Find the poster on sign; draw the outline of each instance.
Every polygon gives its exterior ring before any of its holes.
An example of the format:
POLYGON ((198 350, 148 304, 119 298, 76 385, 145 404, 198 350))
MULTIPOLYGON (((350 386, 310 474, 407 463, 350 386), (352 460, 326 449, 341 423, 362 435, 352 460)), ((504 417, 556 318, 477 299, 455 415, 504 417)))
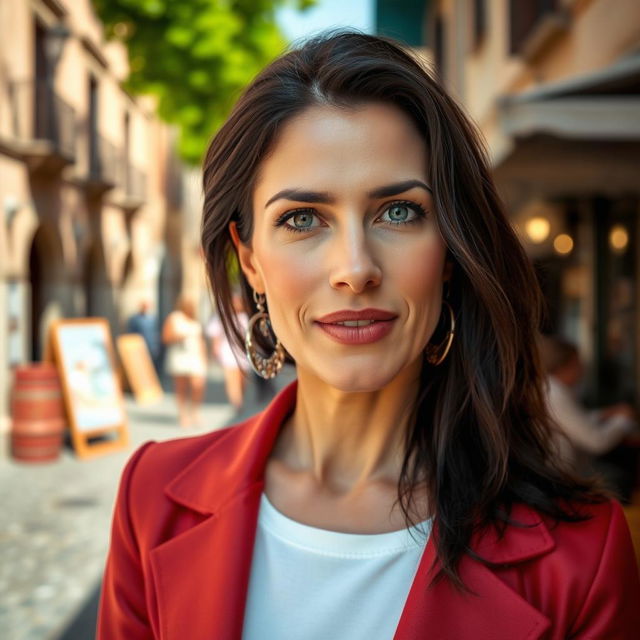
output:
POLYGON ((89 457, 125 447, 128 443, 128 432, 122 392, 116 371, 113 348, 108 322, 103 318, 60 319, 51 326, 51 344, 53 358, 60 375, 73 446, 80 457, 89 457))

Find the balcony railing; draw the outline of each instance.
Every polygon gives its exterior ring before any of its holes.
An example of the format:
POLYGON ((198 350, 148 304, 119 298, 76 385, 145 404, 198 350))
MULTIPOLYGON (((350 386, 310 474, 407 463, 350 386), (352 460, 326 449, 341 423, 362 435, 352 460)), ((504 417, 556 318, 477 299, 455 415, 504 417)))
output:
POLYGON ((119 206, 132 211, 140 207, 145 202, 147 189, 146 178, 146 174, 130 161, 126 152, 122 151, 118 156, 118 160, 116 180, 116 189, 113 194, 113 201, 119 206))
POLYGON ((98 133, 92 132, 89 135, 89 158, 87 180, 87 184, 89 188, 95 191, 102 192, 112 188, 117 185, 117 167, 119 154, 117 148, 110 142, 98 133))
POLYGON ((560 0, 510 0, 510 53, 532 59, 537 53, 548 41, 567 27, 568 21, 567 13, 563 8, 560 0))
POLYGON ((143 201, 146 197, 146 174, 137 167, 128 161, 124 161, 122 164, 124 174, 122 184, 123 191, 127 198, 143 201))
POLYGON ((71 163, 75 160, 76 150, 76 118, 74 109, 56 93, 52 85, 46 78, 10 83, 8 87, 9 107, 9 118, 8 133, 12 139, 18 142, 24 155, 33 158, 45 159, 49 156, 56 158, 61 166, 71 163))

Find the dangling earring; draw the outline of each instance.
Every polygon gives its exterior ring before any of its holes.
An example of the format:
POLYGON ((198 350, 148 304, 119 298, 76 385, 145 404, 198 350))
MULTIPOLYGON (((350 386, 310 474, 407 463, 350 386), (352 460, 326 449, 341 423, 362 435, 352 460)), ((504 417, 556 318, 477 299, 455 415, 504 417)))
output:
POLYGON ((425 351, 425 355, 428 362, 433 365, 436 366, 440 365, 446 357, 451 347, 455 333, 455 318, 452 306, 446 300, 442 300, 442 304, 448 308, 450 319, 450 328, 442 342, 437 345, 427 344, 425 351), (440 353, 444 349, 444 352, 440 353))
POLYGON ((281 343, 271 328, 270 318, 265 309, 266 298, 264 294, 257 294, 254 289, 253 298, 258 310, 249 321, 245 337, 245 349, 247 357, 254 371, 260 376, 265 379, 270 379, 276 376, 282 367, 285 359, 285 353, 281 343), (267 358, 260 354, 253 342, 253 328, 257 322, 260 333, 267 338, 271 332, 276 339, 276 341, 273 353, 267 358))

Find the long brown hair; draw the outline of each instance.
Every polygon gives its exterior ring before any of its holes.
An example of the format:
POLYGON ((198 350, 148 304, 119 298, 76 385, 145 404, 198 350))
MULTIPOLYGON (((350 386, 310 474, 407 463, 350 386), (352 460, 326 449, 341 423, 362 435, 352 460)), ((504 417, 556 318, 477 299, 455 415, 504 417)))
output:
MULTIPOLYGON (((461 588, 457 567, 461 554, 470 552, 470 538, 478 527, 509 522, 510 505, 521 501, 557 519, 574 520, 582 518, 566 501, 595 501, 601 497, 591 484, 578 481, 557 468, 549 448, 551 422, 547 410, 535 338, 541 317, 542 299, 532 267, 508 221, 490 175, 487 156, 477 130, 425 67, 392 40, 346 31, 324 33, 280 57, 260 73, 239 100, 225 124, 211 142, 204 164, 204 212, 202 238, 210 282, 225 330, 242 345, 242 336, 232 309, 228 264, 235 251, 227 227, 235 220, 242 241, 250 244, 252 232, 251 197, 260 163, 271 150, 284 123, 312 105, 328 105, 348 109, 366 102, 386 102, 402 110, 415 124, 426 144, 436 220, 454 266, 448 299, 457 316, 456 338, 444 363, 436 367, 425 362, 412 425, 406 436, 405 458, 397 493, 408 525, 415 521, 413 510, 416 487, 425 483, 437 525, 436 547, 443 573, 461 588)), ((249 285, 239 273, 247 309, 256 311, 249 285)))

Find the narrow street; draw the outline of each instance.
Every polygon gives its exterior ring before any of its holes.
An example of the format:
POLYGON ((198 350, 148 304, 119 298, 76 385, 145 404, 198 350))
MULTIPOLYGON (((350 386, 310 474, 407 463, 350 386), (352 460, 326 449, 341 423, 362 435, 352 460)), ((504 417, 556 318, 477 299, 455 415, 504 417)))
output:
MULTIPOLYGON (((126 399, 131 441, 130 449, 85 461, 77 459, 70 448, 65 447, 59 460, 48 464, 30 465, 13 461, 9 456, 9 439, 3 436, 0 454, 0 499, 3 507, 0 528, 0 547, 3 553, 0 568, 0 626, 3 640, 89 640, 93 638, 100 582, 109 540, 111 513, 120 474, 124 464, 137 447, 148 440, 160 440, 197 435, 234 423, 258 411, 268 400, 267 392, 262 399, 254 383, 249 385, 245 409, 237 417, 225 400, 221 369, 212 368, 209 375, 206 400, 202 413, 202 427, 182 431, 177 425, 174 395, 168 392, 162 401, 154 405, 137 406, 130 396, 126 399)), ((275 380, 269 395, 293 379, 293 371, 285 368, 275 380)))

